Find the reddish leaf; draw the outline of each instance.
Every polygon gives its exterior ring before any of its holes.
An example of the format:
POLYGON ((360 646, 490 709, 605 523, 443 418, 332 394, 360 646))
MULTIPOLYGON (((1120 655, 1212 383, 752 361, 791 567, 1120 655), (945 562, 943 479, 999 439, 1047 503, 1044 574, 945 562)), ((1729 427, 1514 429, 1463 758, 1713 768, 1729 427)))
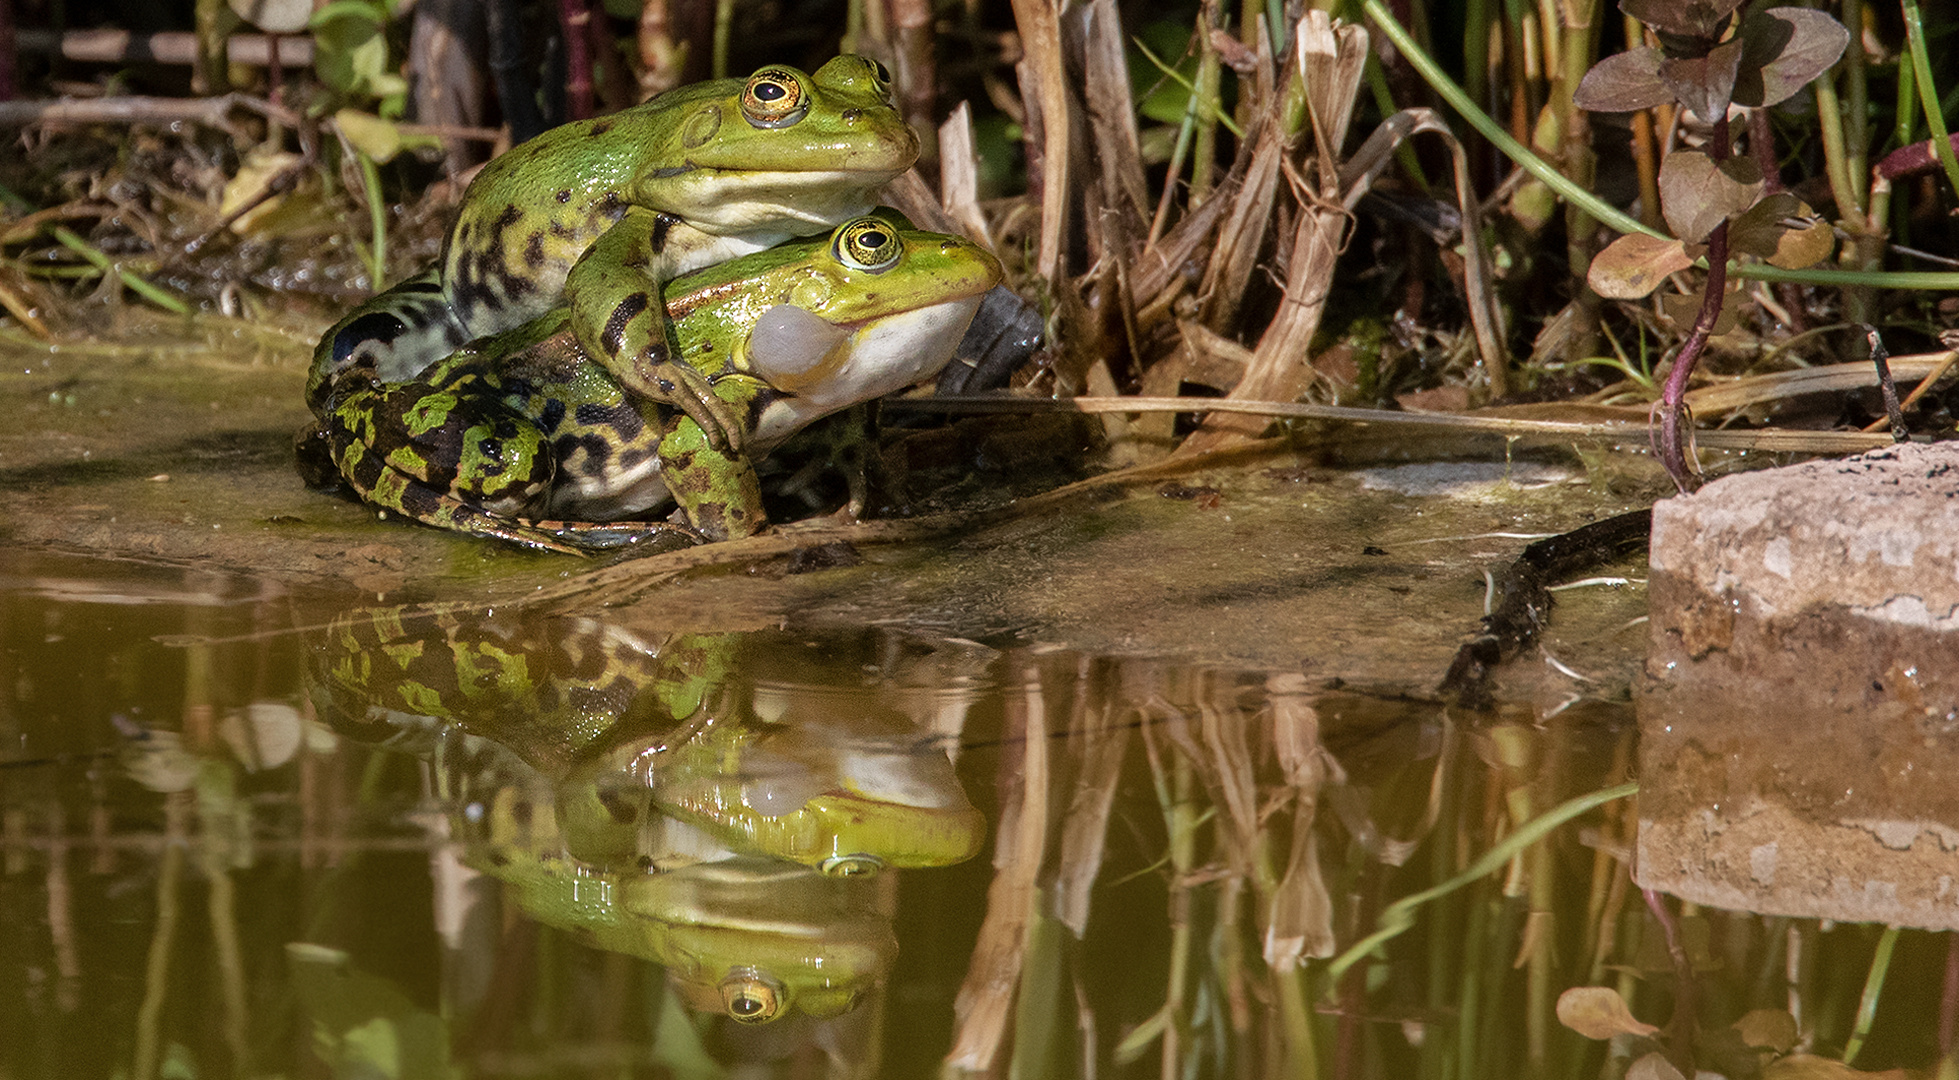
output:
POLYGON ((1604 58, 1587 71, 1573 96, 1574 103, 1581 109, 1603 112, 1631 112, 1675 101, 1673 93, 1660 79, 1659 68, 1664 56, 1658 48, 1641 47, 1604 58))
POLYGON ((1746 210, 1758 200, 1764 184, 1758 167, 1751 157, 1729 157, 1717 166, 1706 153, 1695 150, 1678 150, 1667 156, 1658 175, 1663 214, 1676 238, 1697 243, 1723 221, 1746 210))
POLYGON ((1849 30, 1824 11, 1782 7, 1756 13, 1746 18, 1736 38, 1744 43, 1744 56, 1733 90, 1733 101, 1749 107, 1771 106, 1786 100, 1838 61, 1849 42, 1849 30))
MULTIPOLYGON (((1682 333, 1687 332, 1697 321, 1703 301, 1704 290, 1688 294, 1664 293, 1660 295, 1661 313, 1682 333)), ((1728 333, 1739 323, 1740 293, 1738 280, 1730 274, 1720 310, 1709 333, 1716 335, 1728 333)))
POLYGON ((1621 11, 1663 34, 1706 39, 1711 42, 1719 37, 1732 14, 1745 0, 1620 0, 1621 11))
POLYGON ((1619 238, 1593 258, 1587 274, 1587 282, 1600 296, 1613 299, 1639 299, 1647 296, 1671 274, 1687 268, 1695 261, 1685 251, 1681 241, 1633 233, 1619 238))
POLYGON ((1735 39, 1711 49, 1706 55, 1694 58, 1667 58, 1659 65, 1658 76, 1675 97, 1703 119, 1712 122, 1725 114, 1736 84, 1745 44, 1735 39))

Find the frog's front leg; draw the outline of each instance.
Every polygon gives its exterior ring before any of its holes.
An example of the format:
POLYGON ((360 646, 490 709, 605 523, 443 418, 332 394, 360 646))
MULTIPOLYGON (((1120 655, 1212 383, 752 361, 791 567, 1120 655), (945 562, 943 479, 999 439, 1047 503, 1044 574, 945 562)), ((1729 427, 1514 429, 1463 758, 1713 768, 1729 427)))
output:
POLYGON ((753 463, 740 451, 719 449, 710 444, 702 428, 689 417, 674 415, 666 426, 659 449, 661 475, 684 520, 710 540, 734 539, 759 534, 768 524, 757 473, 753 463))
POLYGON ((706 374, 688 364, 668 338, 670 324, 659 289, 671 275, 669 258, 663 254, 669 230, 678 222, 673 216, 635 207, 630 209, 588 249, 571 270, 565 286, 575 338, 634 396, 677 407, 701 427, 711 447, 740 452, 743 435, 738 411, 715 395, 706 374))

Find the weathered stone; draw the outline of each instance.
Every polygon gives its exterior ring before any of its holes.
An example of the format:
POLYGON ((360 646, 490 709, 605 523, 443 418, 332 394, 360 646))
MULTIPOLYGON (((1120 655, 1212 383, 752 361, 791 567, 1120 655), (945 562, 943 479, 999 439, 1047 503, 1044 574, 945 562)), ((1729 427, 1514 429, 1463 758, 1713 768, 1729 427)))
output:
POLYGON ((1902 446, 1851 458, 1730 477, 1655 507, 1651 556, 1651 644, 1639 695, 1642 790, 1638 882, 1706 904, 1781 914, 1959 929, 1959 744, 1959 445, 1902 446))

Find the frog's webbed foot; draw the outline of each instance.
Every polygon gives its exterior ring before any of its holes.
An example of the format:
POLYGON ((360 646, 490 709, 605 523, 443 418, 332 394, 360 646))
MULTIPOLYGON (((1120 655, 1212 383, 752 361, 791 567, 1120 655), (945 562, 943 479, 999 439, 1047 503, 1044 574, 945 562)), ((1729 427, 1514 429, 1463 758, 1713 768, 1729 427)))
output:
POLYGON ((676 407, 699 426, 711 449, 739 455, 743 448, 743 417, 738 409, 715 394, 712 383, 706 375, 688 364, 671 360, 643 360, 621 375, 621 384, 633 395, 676 407))
POLYGON ((630 547, 633 557, 658 554, 708 543, 709 539, 697 530, 682 524, 660 521, 581 522, 563 521, 504 521, 499 532, 484 534, 543 549, 586 555, 617 552, 630 547))

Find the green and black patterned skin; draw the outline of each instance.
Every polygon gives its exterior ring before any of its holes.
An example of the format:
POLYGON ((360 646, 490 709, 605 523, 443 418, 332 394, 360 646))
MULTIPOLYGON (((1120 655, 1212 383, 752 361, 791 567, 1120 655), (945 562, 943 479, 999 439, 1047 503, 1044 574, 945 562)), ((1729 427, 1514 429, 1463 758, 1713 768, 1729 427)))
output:
POLYGON ((751 535, 767 525, 754 462, 811 421, 933 377, 949 359, 981 298, 999 279, 999 265, 988 253, 962 238, 899 228, 892 217, 867 216, 844 223, 826 238, 796 242, 688 275, 670 284, 664 295, 679 354, 733 417, 747 450, 721 449, 695 419, 672 407, 634 397, 581 347, 566 308, 471 345, 409 382, 379 383, 352 369, 335 382, 327 438, 335 468, 360 497, 379 507, 423 523, 552 550, 585 550, 670 532, 714 540, 751 535), (670 499, 678 505, 685 527, 633 520, 670 499))
POLYGON ((381 383, 410 380, 472 339, 507 331, 568 303, 571 330, 583 349, 636 398, 677 406, 699 424, 713 447, 739 446, 738 412, 710 389, 696 368, 671 357, 659 286, 677 275, 828 229, 871 208, 873 191, 911 167, 918 155, 918 140, 891 104, 888 72, 874 60, 844 54, 809 74, 777 64, 744 79, 723 79, 682 87, 613 115, 557 127, 491 161, 467 188, 438 266, 383 293, 352 311, 323 336, 309 374, 308 401, 323 427, 338 405, 335 390, 354 369, 381 383))

